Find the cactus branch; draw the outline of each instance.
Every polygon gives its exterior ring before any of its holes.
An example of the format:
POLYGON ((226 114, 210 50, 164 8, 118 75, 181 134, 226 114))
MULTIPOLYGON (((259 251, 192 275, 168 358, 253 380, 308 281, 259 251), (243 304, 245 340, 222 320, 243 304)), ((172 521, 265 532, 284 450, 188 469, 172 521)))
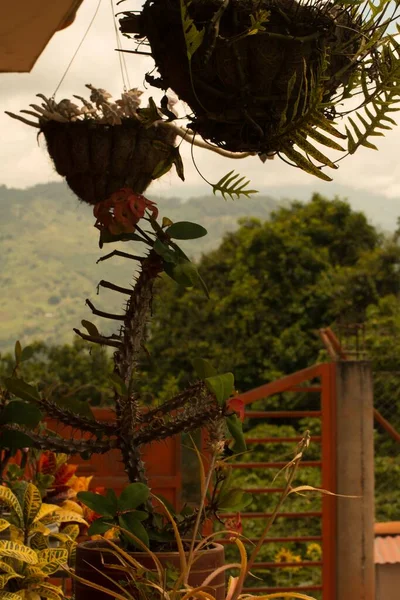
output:
POLYGON ((73 331, 83 339, 87 341, 101 345, 117 348, 121 348, 122 345, 121 342, 115 341, 109 338, 101 336, 97 337, 82 333, 81 331, 74 327, 73 331))
POLYGON ((118 448, 118 441, 109 439, 100 441, 96 440, 74 439, 67 440, 56 435, 46 434, 40 434, 23 427, 16 425, 5 425, 3 429, 22 433, 30 438, 33 447, 43 450, 49 450, 58 453, 63 453, 71 455, 84 453, 93 454, 103 454, 114 448, 118 448))
POLYGON ((125 288, 104 280, 101 280, 98 284, 97 289, 98 294, 99 292, 99 288, 102 287, 125 294, 130 295, 132 294, 132 289, 130 288, 125 288))
POLYGON ((115 423, 109 422, 103 422, 93 419, 88 418, 83 416, 77 415, 71 410, 61 407, 50 400, 46 399, 41 399, 38 403, 46 412, 49 417, 55 418, 64 424, 80 430, 98 435, 98 434, 107 435, 117 435, 117 428, 115 423))
POLYGON ((86 299, 86 303, 89 307, 93 314, 94 314, 101 317, 110 319, 115 320, 124 321, 125 319, 125 315, 117 315, 98 310, 89 299, 86 299))
POLYGON ((115 256, 126 258, 134 260, 141 262, 145 259, 142 257, 123 252, 121 251, 115 250, 110 253, 104 256, 99 258, 96 262, 96 264, 111 258, 115 256))

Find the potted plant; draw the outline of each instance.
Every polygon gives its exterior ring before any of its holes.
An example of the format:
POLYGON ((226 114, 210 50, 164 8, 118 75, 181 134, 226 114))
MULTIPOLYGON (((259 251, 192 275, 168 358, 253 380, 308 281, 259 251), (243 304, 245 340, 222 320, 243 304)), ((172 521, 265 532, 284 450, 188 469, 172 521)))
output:
POLYGON ((276 155, 296 166, 325 180, 331 180, 324 167, 337 168, 337 162, 325 156, 325 148, 353 154, 360 146, 375 148, 370 140, 395 124, 391 114, 399 101, 400 55, 394 24, 398 20, 400 8, 387 1, 365 3, 360 0, 354 2, 315 0, 305 2, 286 0, 146 0, 142 11, 125 11, 120 19, 120 28, 124 35, 134 36, 143 52, 143 42, 147 41, 160 76, 147 75, 147 82, 163 90, 172 89, 190 106, 189 128, 214 146, 237 153, 246 152, 257 154, 263 161, 276 155), (344 119, 346 124, 344 133, 338 130, 335 121, 344 119), (347 106, 344 102, 353 96, 357 101, 347 106))
MULTIPOLYGON (((197 286, 207 297, 208 289, 197 269, 178 245, 179 241, 200 238, 208 233, 201 225, 184 221, 173 223, 166 216, 159 220, 157 205, 141 193, 145 184, 141 170, 137 171, 135 165, 136 155, 133 151, 123 182, 138 187, 118 187, 122 180, 108 180, 111 187, 116 186, 109 197, 98 191, 86 193, 86 182, 82 189, 76 186, 76 171, 67 169, 66 180, 82 200, 94 204, 95 227, 100 231, 100 245, 121 241, 133 243, 138 248, 133 255, 115 250, 101 259, 106 260, 116 255, 138 264, 134 287, 121 287, 109 282, 99 284, 124 296, 127 300, 125 310, 118 315, 97 309, 89 299, 87 303, 93 313, 117 324, 116 332, 109 336, 102 335, 91 322, 81 321, 86 331, 74 330, 84 340, 114 348, 114 371, 110 384, 114 389, 114 420, 106 423, 78 414, 52 401, 51 390, 41 390, 20 378, 18 367, 27 349, 16 351, 16 367, 12 376, 5 380, 8 397, 0 444, 10 436, 22 446, 59 453, 79 454, 88 461, 93 454, 119 449, 131 484, 118 498, 110 489, 106 496, 82 494, 77 496, 103 517, 89 532, 97 533, 116 524, 121 524, 152 551, 176 551, 173 527, 156 507, 157 501, 151 496, 142 453, 143 446, 204 427, 208 431, 211 473, 218 472, 215 493, 209 501, 174 517, 174 523, 182 537, 201 531, 204 521, 216 515, 219 510, 236 510, 249 503, 249 495, 231 488, 229 470, 213 469, 224 453, 228 437, 233 439, 233 452, 242 452, 245 447, 241 424, 232 395, 234 390, 233 373, 218 373, 208 361, 198 357, 193 357, 193 384, 175 396, 144 412, 137 386, 138 371, 137 367, 142 355, 157 279, 164 273, 183 287, 197 286), (81 433, 70 439, 64 439, 37 426, 39 414, 55 419, 81 433), (21 415, 24 411, 7 409, 14 401, 36 410, 36 421, 28 424, 21 415)), ((57 105, 46 99, 47 109, 33 106, 39 118, 38 124, 47 139, 49 151, 59 171, 64 157, 75 146, 73 130, 96 132, 97 139, 109 136, 119 137, 124 126, 139 130, 148 141, 149 131, 155 136, 152 143, 147 143, 147 162, 153 166, 146 171, 146 186, 155 174, 164 174, 174 163, 180 171, 181 165, 176 149, 161 139, 162 135, 171 136, 169 125, 152 102, 147 109, 132 108, 128 101, 132 114, 126 123, 123 118, 112 123, 103 120, 128 109, 121 103, 111 104, 105 92, 91 87, 91 98, 97 108, 83 102, 85 109, 82 114, 64 100, 57 105), (64 144, 52 141, 53 132, 64 144)), ((207 550, 206 557, 217 556, 210 568, 223 564, 223 548, 217 548, 215 552, 207 550)), ((76 149, 76 163, 83 174, 83 155, 76 149)), ((91 142, 85 134, 77 137, 87 150, 91 142)), ((78 565, 91 561, 85 556, 80 561, 80 550, 77 555, 78 565)), ((87 175, 96 180, 98 170, 89 170, 87 175)))
MULTIPOLYGON (((186 598, 196 598, 203 600, 233 600, 246 597, 252 599, 258 597, 250 594, 243 595, 243 588, 260 551, 285 500, 291 493, 311 491, 326 492, 307 486, 293 487, 297 470, 310 440, 307 431, 295 450, 294 457, 283 470, 286 478, 286 484, 271 516, 267 519, 260 537, 254 546, 249 556, 244 546, 240 516, 226 521, 224 530, 199 540, 196 529, 188 542, 181 537, 173 515, 164 504, 164 510, 167 520, 172 527, 177 551, 168 555, 168 561, 163 556, 151 551, 139 536, 134 535, 131 530, 123 528, 124 518, 120 516, 114 524, 123 537, 142 548, 142 553, 128 552, 112 539, 101 545, 93 545, 84 567, 71 572, 76 584, 76 599, 105 600, 110 596, 123 600, 140 597, 186 598), (216 535, 227 537, 227 541, 237 546, 239 559, 225 564, 212 566, 212 551, 206 548, 216 535), (227 588, 225 591, 225 575, 230 574, 227 588), (190 549, 186 552, 185 543, 190 549)), ((278 597, 307 600, 314 600, 300 591, 272 593, 261 597, 266 600, 278 597)), ((211 464, 209 469, 204 472, 200 482, 203 492, 201 502, 205 504, 207 493, 207 482, 213 479, 212 474, 216 466, 211 464)), ((218 468, 229 469, 229 458, 225 457, 220 463, 218 468)), ((217 492, 215 487, 212 492, 224 496, 226 482, 217 492)), ((119 498, 121 515, 124 513, 124 502, 119 498)), ((102 517, 98 521, 99 525, 111 519, 102 517)), ((95 497, 88 496, 88 501, 95 501, 95 497)), ((218 482, 218 474, 214 473, 214 480, 218 482)))

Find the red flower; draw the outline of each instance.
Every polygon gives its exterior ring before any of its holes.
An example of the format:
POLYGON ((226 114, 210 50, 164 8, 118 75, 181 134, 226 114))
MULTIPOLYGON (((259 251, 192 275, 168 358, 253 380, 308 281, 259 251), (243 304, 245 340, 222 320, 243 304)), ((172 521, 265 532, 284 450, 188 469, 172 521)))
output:
POLYGON ((238 396, 237 396, 228 400, 227 404, 228 408, 234 411, 235 412, 237 412, 239 417, 242 422, 244 421, 245 413, 245 404, 243 400, 238 396))
POLYGON ((140 194, 136 194, 131 188, 122 188, 113 194, 107 199, 95 205, 94 210, 94 215, 96 219, 95 227, 101 230, 106 229, 112 234, 127 233, 133 233, 139 220, 145 216, 146 209, 152 213, 153 218, 157 218, 158 214, 158 210, 155 204, 140 194))

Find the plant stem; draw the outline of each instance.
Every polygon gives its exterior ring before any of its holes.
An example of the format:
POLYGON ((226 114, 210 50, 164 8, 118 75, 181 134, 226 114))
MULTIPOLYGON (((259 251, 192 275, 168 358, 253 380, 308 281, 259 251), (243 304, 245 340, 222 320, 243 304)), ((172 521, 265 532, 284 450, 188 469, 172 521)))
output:
POLYGON ((191 544, 187 564, 188 565, 184 583, 187 584, 190 571, 194 556, 193 557, 195 543, 199 529, 202 513, 204 509, 205 505, 206 496, 211 483, 211 479, 213 474, 218 453, 219 452, 215 450, 212 456, 204 488, 204 492, 201 498, 198 512, 192 535, 191 544))

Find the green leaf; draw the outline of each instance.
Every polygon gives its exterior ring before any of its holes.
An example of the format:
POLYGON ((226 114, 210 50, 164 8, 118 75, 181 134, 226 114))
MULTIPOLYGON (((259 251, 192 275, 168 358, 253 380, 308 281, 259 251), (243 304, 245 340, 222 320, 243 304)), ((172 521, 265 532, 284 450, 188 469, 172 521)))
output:
POLYGON ((203 237, 207 234, 207 230, 203 227, 195 223, 182 221, 183 222, 177 222, 170 226, 166 231, 169 236, 174 239, 184 240, 197 239, 203 237))
POLYGON ((23 362, 29 360, 35 353, 35 351, 33 347, 31 346, 25 346, 27 347, 23 348, 20 358, 20 362, 23 362))
POLYGON ((225 418, 229 432, 234 440, 233 452, 237 453, 241 453, 247 450, 246 444, 243 432, 242 423, 236 414, 225 418))
MULTIPOLYGON (((122 528, 127 530, 133 534, 147 546, 149 546, 149 537, 147 532, 145 528, 141 522, 135 516, 135 512, 131 513, 128 513, 119 517, 119 524, 122 528)), ((137 545, 130 537, 126 536, 126 538, 129 542, 130 545, 137 545)))
POLYGON ((154 169, 152 174, 151 176, 153 180, 157 179, 161 177, 170 171, 171 168, 174 163, 173 158, 172 156, 168 156, 167 158, 161 159, 154 169))
POLYGON ((118 503, 118 510, 123 511, 137 508, 139 506, 144 504, 147 500, 149 496, 149 488, 145 484, 141 483, 132 483, 125 488, 122 492, 119 498, 118 503))
POLYGON ((86 329, 89 335, 93 337, 98 337, 101 335, 100 334, 96 326, 92 323, 86 320, 81 320, 81 322, 82 326, 86 329))
POLYGON ((193 19, 191 19, 188 13, 188 7, 191 3, 191 0, 180 0, 182 24, 186 47, 188 60, 190 62, 194 54, 202 44, 205 33, 205 29, 198 30, 194 23, 193 19))
POLYGON ((16 363, 19 364, 21 358, 22 350, 21 344, 18 339, 15 343, 14 354, 16 363))
POLYGON ((114 526, 113 522, 106 519, 102 517, 97 519, 93 521, 89 528, 87 532, 89 536, 94 535, 100 535, 105 533, 114 526))
POLYGON ((100 233, 99 245, 101 249, 104 243, 114 243, 120 241, 126 242, 127 241, 139 241, 144 242, 143 238, 134 233, 127 233, 113 234, 106 230, 102 230, 100 233))
POLYGON ((110 374, 110 379, 114 387, 120 396, 124 396, 128 395, 128 389, 125 383, 121 377, 118 374, 114 372, 111 376, 110 374))
POLYGON ((229 372, 224 374, 212 376, 205 379, 205 382, 209 390, 215 394, 218 404, 222 406, 228 399, 232 394, 234 390, 234 375, 229 372))
POLYGON ((39 393, 36 388, 30 385, 23 380, 15 377, 10 378, 5 378, 5 385, 8 391, 17 397, 30 402, 36 402, 41 399, 39 393))
POLYGON ((0 416, 0 424, 13 424, 24 425, 33 428, 35 428, 42 419, 43 415, 39 409, 34 405, 19 400, 15 400, 8 403, 1 413, 0 416))
POLYGON ((172 263, 176 263, 178 260, 176 253, 172 250, 165 244, 161 240, 157 238, 154 243, 153 249, 158 255, 162 257, 164 261, 172 263))
POLYGON ((24 433, 17 431, 5 430, 0 433, 0 448, 5 448, 14 451, 24 448, 29 448, 33 446, 33 443, 30 437, 24 433))
POLYGON ((259 192, 256 190, 251 190, 246 189, 250 181, 236 173, 232 170, 219 180, 216 184, 212 184, 213 193, 214 195, 218 192, 222 193, 223 199, 227 195, 234 199, 234 195, 238 198, 242 195, 249 197, 254 194, 259 192))
POLYGON ((77 495, 78 500, 97 513, 103 516, 113 518, 116 513, 114 502, 107 497, 93 492, 79 492, 77 495))
POLYGON ((216 370, 208 360, 201 358, 194 358, 191 362, 196 373, 200 379, 204 379, 212 377, 219 375, 216 370))
POLYGON ((241 491, 243 490, 234 489, 229 491, 219 503, 218 501, 218 508, 221 510, 238 511, 242 510, 248 506, 252 501, 252 495, 246 492, 241 491))

